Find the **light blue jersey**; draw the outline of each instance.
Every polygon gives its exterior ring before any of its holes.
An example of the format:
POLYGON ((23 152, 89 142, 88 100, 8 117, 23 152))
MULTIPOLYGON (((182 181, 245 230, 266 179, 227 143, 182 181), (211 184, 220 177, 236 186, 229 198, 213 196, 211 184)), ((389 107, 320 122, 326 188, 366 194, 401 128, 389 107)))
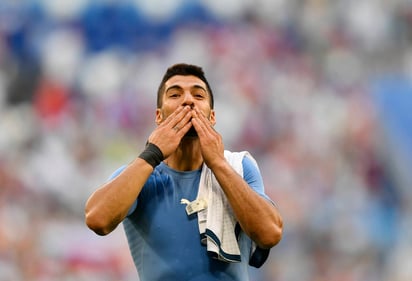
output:
MULTIPOLYGON (((239 247, 241 251, 241 262, 231 263, 224 262, 211 258, 207 253, 206 248, 201 242, 196 214, 188 216, 180 200, 184 198, 192 201, 196 199, 200 180, 201 170, 183 172, 174 170, 161 162, 155 169, 144 186, 138 198, 130 210, 129 214, 123 222, 131 253, 141 281, 169 281, 234 280, 238 281, 249 280, 247 267, 250 261, 251 249, 251 241, 242 231, 239 238, 239 247)), ((242 162, 245 181, 258 193, 269 200, 265 193, 262 179, 258 168, 246 156, 242 162)), ((262 265, 270 250, 262 250, 257 256, 257 266, 262 265)), ((123 167, 113 174, 111 178, 117 176, 125 168, 123 167)))

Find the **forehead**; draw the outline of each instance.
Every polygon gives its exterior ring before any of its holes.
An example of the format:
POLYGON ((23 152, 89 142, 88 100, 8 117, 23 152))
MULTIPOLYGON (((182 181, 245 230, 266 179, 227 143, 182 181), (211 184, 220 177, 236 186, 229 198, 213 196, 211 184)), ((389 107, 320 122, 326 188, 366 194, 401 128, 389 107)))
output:
POLYGON ((191 75, 186 76, 184 75, 175 75, 165 82, 165 90, 167 91, 169 88, 174 87, 180 87, 184 89, 189 89, 195 87, 200 87, 206 90, 206 84, 199 78, 195 76, 191 75))

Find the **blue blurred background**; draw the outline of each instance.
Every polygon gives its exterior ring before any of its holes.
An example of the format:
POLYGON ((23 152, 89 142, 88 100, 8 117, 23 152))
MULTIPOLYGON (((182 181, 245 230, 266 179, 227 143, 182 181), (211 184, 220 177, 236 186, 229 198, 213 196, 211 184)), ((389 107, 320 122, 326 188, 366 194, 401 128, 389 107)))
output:
POLYGON ((267 192, 278 204, 285 220, 284 239, 272 251, 268 261, 261 270, 250 269, 251 281, 412 281, 412 112, 412 3, 406 0, 387 1, 363 0, 332 1, 264 0, 199 0, 103 1, 81 0, 1 0, 0 7, 0 281, 97 280, 136 280, 136 273, 129 254, 122 226, 106 237, 96 236, 84 226, 83 212, 85 200, 117 167, 130 161, 139 153, 154 126, 155 96, 158 84, 166 68, 177 61, 202 65, 216 95, 217 127, 229 150, 249 150, 259 162, 267 192))

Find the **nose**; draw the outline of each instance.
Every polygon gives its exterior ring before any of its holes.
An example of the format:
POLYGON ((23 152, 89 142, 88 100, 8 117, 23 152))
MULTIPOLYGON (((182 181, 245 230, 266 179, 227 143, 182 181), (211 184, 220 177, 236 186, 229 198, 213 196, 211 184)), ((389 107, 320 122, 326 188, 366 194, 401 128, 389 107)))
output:
POLYGON ((185 92, 184 95, 183 104, 184 106, 188 105, 192 107, 193 109, 194 103, 194 99, 191 93, 189 92, 185 92))

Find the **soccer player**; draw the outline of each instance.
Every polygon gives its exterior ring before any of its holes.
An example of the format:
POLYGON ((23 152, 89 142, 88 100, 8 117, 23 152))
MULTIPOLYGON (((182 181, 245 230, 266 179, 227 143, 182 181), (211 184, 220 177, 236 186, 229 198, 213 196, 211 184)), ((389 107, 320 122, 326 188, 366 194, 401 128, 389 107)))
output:
POLYGON ((216 122, 213 93, 201 67, 188 64, 177 64, 168 68, 158 88, 155 121, 157 126, 149 136, 145 149, 130 163, 116 170, 111 178, 91 195, 86 204, 85 213, 86 225, 99 235, 107 235, 123 222, 131 253, 141 281, 154 280, 168 281, 209 280, 249 280, 247 266, 260 267, 265 261, 271 248, 281 240, 283 224, 281 216, 276 206, 265 193, 262 177, 255 160, 248 152, 230 152, 225 150, 221 135, 213 128, 216 122))

